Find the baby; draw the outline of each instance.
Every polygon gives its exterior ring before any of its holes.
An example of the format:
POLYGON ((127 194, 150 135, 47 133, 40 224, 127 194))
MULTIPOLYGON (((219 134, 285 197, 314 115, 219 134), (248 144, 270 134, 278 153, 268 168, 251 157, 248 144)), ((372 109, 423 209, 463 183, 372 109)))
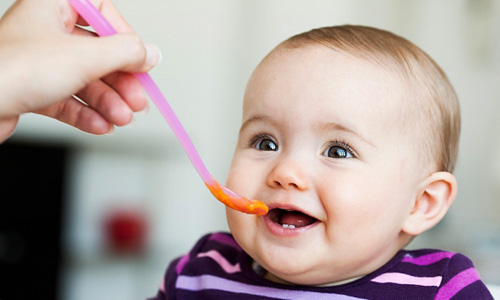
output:
POLYGON ((242 126, 226 185, 237 193, 266 203, 271 211, 265 216, 247 215, 228 208, 227 218, 231 233, 215 233, 203 237, 188 254, 172 262, 155 299, 475 299, 493 299, 470 260, 461 254, 430 249, 409 251, 403 249, 413 238, 437 224, 447 212, 457 194, 457 183, 452 173, 456 159, 460 127, 460 115, 457 97, 446 75, 429 56, 409 41, 385 31, 361 26, 339 26, 317 29, 292 37, 279 45, 264 58, 250 78, 244 98, 242 126))

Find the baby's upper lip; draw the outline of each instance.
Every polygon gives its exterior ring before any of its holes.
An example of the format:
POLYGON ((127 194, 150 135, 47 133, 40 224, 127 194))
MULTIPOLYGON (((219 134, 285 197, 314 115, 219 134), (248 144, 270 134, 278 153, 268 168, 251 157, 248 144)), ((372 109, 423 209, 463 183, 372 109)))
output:
POLYGON ((290 203, 278 202, 273 202, 275 203, 271 203, 267 204, 270 212, 273 209, 280 209, 290 211, 297 211, 309 216, 313 217, 317 219, 313 214, 302 208, 290 203))

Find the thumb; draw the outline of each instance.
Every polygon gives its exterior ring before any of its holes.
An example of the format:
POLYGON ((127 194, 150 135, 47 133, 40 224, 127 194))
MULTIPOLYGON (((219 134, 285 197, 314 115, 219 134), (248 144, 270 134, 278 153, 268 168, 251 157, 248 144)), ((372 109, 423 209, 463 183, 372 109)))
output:
POLYGON ((134 73, 138 73, 147 72, 161 61, 162 56, 158 47, 152 44, 146 44, 141 41, 137 35, 121 33, 116 35, 98 38, 94 37, 75 37, 79 42, 73 44, 78 50, 80 56, 79 65, 76 69, 81 71, 86 75, 88 82, 104 76, 113 72, 120 71, 134 73))

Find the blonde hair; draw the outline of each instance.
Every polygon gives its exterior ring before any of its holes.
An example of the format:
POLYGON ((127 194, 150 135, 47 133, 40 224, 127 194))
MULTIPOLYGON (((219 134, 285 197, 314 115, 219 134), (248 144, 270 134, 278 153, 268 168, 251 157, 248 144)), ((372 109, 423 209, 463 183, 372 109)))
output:
POLYGON ((342 53, 346 53, 374 63, 403 77, 412 92, 405 106, 407 112, 411 117, 406 114, 401 119, 406 130, 410 130, 412 134, 406 134, 409 143, 417 143, 417 151, 422 151, 418 158, 427 166, 432 165, 432 171, 442 171, 453 172, 457 157, 460 129, 460 110, 457 96, 447 76, 429 55, 408 40, 387 31, 369 27, 345 25, 319 28, 293 36, 276 47, 268 56, 280 50, 298 48, 310 45, 322 45, 342 53))

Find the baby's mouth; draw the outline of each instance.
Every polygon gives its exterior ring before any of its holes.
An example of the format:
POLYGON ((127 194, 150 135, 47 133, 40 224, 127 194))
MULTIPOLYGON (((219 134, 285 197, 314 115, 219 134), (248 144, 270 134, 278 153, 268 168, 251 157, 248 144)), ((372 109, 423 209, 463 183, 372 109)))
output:
POLYGON ((296 210, 286 210, 278 208, 274 208, 268 212, 268 216, 271 221, 278 224, 284 228, 290 229, 294 229, 303 227, 308 226, 317 222, 318 220, 313 217, 296 210))

